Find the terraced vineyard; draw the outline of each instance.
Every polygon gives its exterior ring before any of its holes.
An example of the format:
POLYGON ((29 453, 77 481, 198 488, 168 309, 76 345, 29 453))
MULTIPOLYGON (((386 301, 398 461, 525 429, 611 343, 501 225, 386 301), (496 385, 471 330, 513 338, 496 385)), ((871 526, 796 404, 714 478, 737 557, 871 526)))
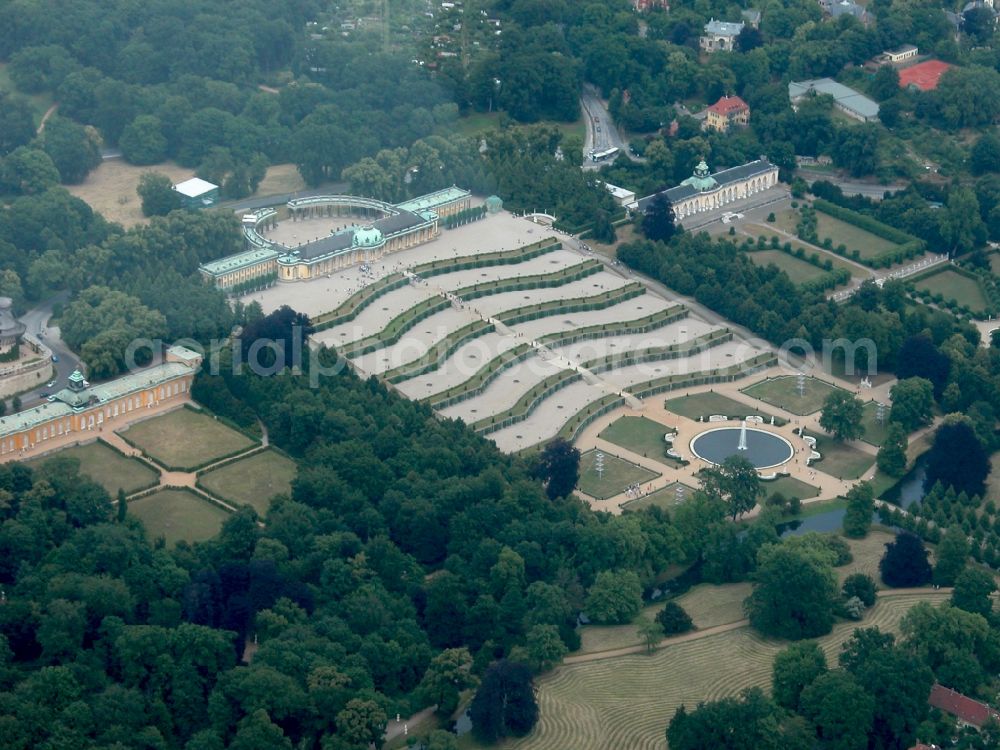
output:
POLYGON ((572 422, 575 430, 594 408, 612 408, 624 390, 638 383, 648 390, 736 371, 745 355, 728 330, 689 315, 688 309, 646 289, 644 284, 607 269, 602 261, 567 249, 553 237, 512 249, 435 260, 407 267, 398 263, 385 277, 351 293, 335 310, 317 317, 317 342, 336 347, 362 374, 375 375, 413 399, 424 401, 447 417, 463 419, 483 433, 503 432, 495 441, 504 450, 515 450, 544 441, 572 422), (506 435, 507 428, 526 424, 520 435, 506 435))
MULTIPOLYGON (((539 681, 540 720, 531 735, 506 746, 520 750, 605 750, 612 747, 634 750, 665 750, 665 728, 679 705, 695 706, 698 702, 729 696, 754 685, 769 690, 772 662, 777 652, 789 644, 761 637, 744 625, 721 632, 688 634, 650 655, 642 653, 562 666, 539 681)), ((901 617, 918 601, 937 603, 947 600, 948 592, 906 593, 881 592, 879 600, 860 625, 897 633, 901 617)), ((860 623, 839 622, 831 634, 819 640, 830 662, 834 663, 842 645, 860 623)))

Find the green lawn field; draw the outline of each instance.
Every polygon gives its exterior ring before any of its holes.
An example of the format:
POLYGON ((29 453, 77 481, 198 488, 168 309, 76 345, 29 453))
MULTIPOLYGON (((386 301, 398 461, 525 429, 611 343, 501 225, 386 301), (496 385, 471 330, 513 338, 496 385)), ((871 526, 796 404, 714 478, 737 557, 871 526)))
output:
POLYGON ((711 391, 670 399, 665 402, 665 409, 690 419, 696 420, 701 416, 722 415, 737 418, 753 415, 761 416, 766 422, 770 421, 771 415, 761 412, 753 406, 711 391))
POLYGON ((228 515, 224 509, 186 490, 174 489, 165 489, 128 503, 128 513, 142 520, 151 540, 162 536, 171 547, 181 541, 195 542, 210 539, 218 533, 228 515))
POLYGON ((819 494, 819 489, 793 477, 787 476, 782 476, 775 480, 761 482, 761 486, 764 491, 764 499, 777 492, 781 494, 787 499, 795 497, 800 500, 804 500, 815 497, 819 494))
POLYGON ((626 502, 622 506, 624 510, 635 511, 650 507, 658 507, 664 509, 670 509, 678 505, 677 494, 677 487, 685 487, 684 499, 689 499, 696 489, 679 482, 673 482, 666 486, 640 498, 626 502))
POLYGON ((978 280, 967 277, 949 268, 944 268, 932 275, 916 281, 914 285, 917 289, 925 290, 933 294, 941 294, 944 298, 953 300, 975 312, 982 312, 988 307, 989 303, 978 280))
MULTIPOLYGON (((664 731, 675 711, 683 704, 690 709, 700 702, 735 695, 747 687, 769 688, 774 658, 789 642, 763 638, 745 625, 731 630, 666 645, 651 655, 641 653, 562 666, 537 681, 540 711, 540 720, 530 735, 504 746, 521 750, 553 750, 560 747, 578 750, 603 750, 611 748, 663 749, 664 731)), ((839 621, 830 634, 817 640, 831 664, 836 664, 841 647, 857 627, 878 627, 881 631, 898 634, 900 619, 919 601, 944 602, 949 596, 944 591, 921 595, 909 594, 881 597, 862 622, 839 621)), ((734 601, 744 593, 734 586, 734 601)), ((728 601, 722 610, 732 609, 728 601)))
POLYGON ((817 378, 809 377, 805 379, 803 393, 799 394, 797 376, 790 375, 762 380, 743 389, 742 393, 798 415, 808 415, 820 410, 827 395, 838 388, 817 378))
POLYGON ((597 450, 591 450, 581 455, 580 464, 580 476, 577 487, 580 491, 599 499, 605 499, 621 493, 631 484, 647 482, 660 475, 605 452, 603 472, 599 477, 595 467, 597 450))
POLYGON ((776 249, 747 252, 748 256, 754 264, 761 266, 774 265, 787 274, 792 282, 796 284, 803 284, 818 278, 825 274, 824 270, 794 256, 776 249))
POLYGON ((252 440, 209 415, 186 408, 181 408, 166 414, 133 424, 119 433, 164 466, 180 469, 191 469, 215 458, 221 458, 241 449, 248 449, 255 444, 252 440))
POLYGON ((816 211, 817 221, 817 236, 821 242, 827 238, 831 239, 834 247, 845 244, 848 254, 857 249, 862 258, 870 259, 899 247, 899 245, 846 222, 828 215, 820 211, 816 211))
POLYGON ((664 457, 665 451, 670 444, 664 440, 664 434, 674 432, 669 426, 644 417, 623 416, 600 432, 599 437, 640 455, 658 459, 664 457))
POLYGON ((887 432, 888 425, 889 405, 886 405, 882 424, 877 421, 877 411, 878 409, 876 401, 870 401, 864 405, 862 417, 862 425, 864 428, 863 440, 871 445, 880 446, 884 440, 887 432))
POLYGON ((102 441, 95 441, 88 444, 69 447, 47 456, 32 460, 31 464, 41 465, 54 458, 70 457, 80 461, 80 472, 100 484, 114 497, 120 488, 129 494, 153 485, 159 481, 159 473, 140 460, 125 456, 102 441))
POLYGON ((821 460, 812 464, 816 469, 832 476, 843 479, 858 479, 875 464, 875 456, 858 450, 846 444, 838 442, 832 439, 817 440, 817 449, 822 456, 821 460))
POLYGON ((273 450, 265 450, 203 474, 199 479, 199 483, 211 493, 233 504, 249 504, 263 517, 267 512, 272 498, 279 494, 290 495, 291 485, 298 471, 295 462, 273 450))

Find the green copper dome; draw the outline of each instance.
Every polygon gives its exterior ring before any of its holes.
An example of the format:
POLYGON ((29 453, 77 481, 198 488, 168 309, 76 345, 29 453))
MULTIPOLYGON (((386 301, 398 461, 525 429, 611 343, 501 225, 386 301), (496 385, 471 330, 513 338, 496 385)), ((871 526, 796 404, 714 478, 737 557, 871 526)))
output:
POLYGON ((370 225, 355 230, 352 242, 352 247, 376 247, 384 243, 384 239, 382 233, 377 229, 370 225))
POLYGON ((703 192, 711 190, 717 186, 717 182, 711 177, 708 165, 703 158, 696 167, 692 176, 683 181, 681 185, 689 185, 699 192, 703 192))

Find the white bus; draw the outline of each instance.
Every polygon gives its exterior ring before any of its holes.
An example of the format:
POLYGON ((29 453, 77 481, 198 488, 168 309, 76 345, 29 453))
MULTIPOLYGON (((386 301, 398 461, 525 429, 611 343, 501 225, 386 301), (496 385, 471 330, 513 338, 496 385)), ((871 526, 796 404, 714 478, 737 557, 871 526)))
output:
POLYGON ((595 151, 591 153, 591 159, 595 162, 614 158, 619 154, 620 148, 613 147, 599 151, 595 151))

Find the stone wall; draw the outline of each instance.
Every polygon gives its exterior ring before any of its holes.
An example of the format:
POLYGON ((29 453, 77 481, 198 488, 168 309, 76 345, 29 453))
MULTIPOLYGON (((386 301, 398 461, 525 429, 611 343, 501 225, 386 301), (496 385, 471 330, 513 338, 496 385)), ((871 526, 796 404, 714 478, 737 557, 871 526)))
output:
POLYGON ((6 398, 30 389, 36 388, 45 383, 50 379, 53 373, 53 367, 49 358, 33 354, 34 360, 26 363, 14 363, 9 366, 0 368, 0 398, 6 398))

